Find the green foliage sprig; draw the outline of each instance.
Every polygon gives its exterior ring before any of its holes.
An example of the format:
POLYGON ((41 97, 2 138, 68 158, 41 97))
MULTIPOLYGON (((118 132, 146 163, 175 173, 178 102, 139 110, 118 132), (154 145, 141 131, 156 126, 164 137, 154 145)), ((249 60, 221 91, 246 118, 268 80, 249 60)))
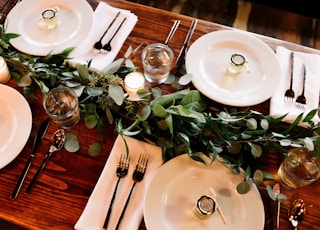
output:
MULTIPOLYGON (((312 120, 317 113, 317 108, 304 117, 301 113, 291 125, 282 121, 286 115, 278 118, 274 118, 256 111, 226 111, 220 111, 210 105, 209 100, 198 91, 187 88, 192 76, 185 74, 180 79, 171 74, 167 83, 176 88, 175 92, 168 94, 163 94, 160 88, 154 87, 150 91, 144 90, 139 91, 139 100, 131 100, 123 86, 123 78, 129 73, 138 69, 129 58, 140 48, 134 49, 130 46, 124 56, 105 68, 100 72, 90 72, 90 62, 86 65, 77 65, 76 70, 68 65, 68 54, 72 51, 72 47, 57 55, 49 54, 43 58, 24 54, 10 47, 9 40, 18 36, 13 34, 5 34, 1 29, 0 49, 1 55, 4 56, 16 81, 18 86, 24 87, 26 97, 34 95, 32 89, 36 84, 45 95, 51 87, 62 84, 74 89, 79 98, 82 116, 87 127, 91 129, 96 127, 102 134, 105 121, 115 125, 115 131, 122 135, 128 135, 162 147, 164 162, 180 154, 187 154, 195 160, 205 163, 196 153, 201 152, 208 156, 214 161, 219 157, 234 173, 240 173, 240 168, 246 168, 244 176, 244 182, 238 186, 238 191, 245 194, 248 189, 248 182, 259 184, 263 178, 271 179, 271 175, 265 172, 257 171, 251 177, 251 168, 257 169, 260 160, 264 157, 273 149, 282 154, 287 152, 288 147, 304 146, 320 155, 319 144, 319 124, 314 124, 312 120), (305 123, 308 127, 300 127, 301 123, 305 123)), ((91 156, 96 156, 101 149, 96 143, 89 147, 91 156)), ((78 149, 80 145, 68 143, 70 149, 78 149)), ((72 140, 77 141, 76 137, 72 136, 72 140)))

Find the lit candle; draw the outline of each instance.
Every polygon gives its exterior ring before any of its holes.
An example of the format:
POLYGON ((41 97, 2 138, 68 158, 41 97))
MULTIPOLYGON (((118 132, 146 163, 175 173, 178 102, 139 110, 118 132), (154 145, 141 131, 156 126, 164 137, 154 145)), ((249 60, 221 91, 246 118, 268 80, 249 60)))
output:
POLYGON ((4 59, 2 58, 4 57, 0 57, 0 83, 5 83, 9 81, 10 79, 10 75, 8 67, 4 59))
POLYGON ((144 88, 145 79, 142 73, 138 72, 132 72, 127 75, 126 76, 124 80, 125 87, 126 91, 130 94, 131 93, 135 93, 140 89, 144 88))

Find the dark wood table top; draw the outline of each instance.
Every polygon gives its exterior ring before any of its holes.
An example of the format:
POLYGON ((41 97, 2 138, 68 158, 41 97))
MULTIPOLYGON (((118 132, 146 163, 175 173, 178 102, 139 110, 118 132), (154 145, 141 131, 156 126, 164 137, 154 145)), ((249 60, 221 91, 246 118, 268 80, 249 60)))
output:
MULTIPOLYGON (((113 126, 106 127, 106 134, 103 139, 95 129, 89 130, 81 123, 75 127, 79 134, 81 149, 76 153, 72 153, 62 150, 52 156, 31 194, 24 194, 25 189, 43 158, 42 153, 46 152, 52 133, 58 128, 55 124, 51 123, 44 139, 38 150, 39 153, 35 159, 17 200, 10 200, 10 195, 25 164, 30 154, 35 133, 39 126, 46 116, 42 106, 42 96, 38 92, 38 99, 31 99, 29 103, 32 111, 33 121, 31 136, 25 147, 15 160, 0 170, 0 218, 28 229, 73 229, 83 210, 104 166, 114 142, 116 135, 113 130, 113 126), (102 153, 95 157, 88 156, 88 146, 95 141, 102 141, 102 153)), ((135 47, 142 43, 146 44, 156 42, 164 42, 174 19, 181 19, 181 25, 170 43, 176 55, 177 55, 193 18, 121 0, 104 0, 111 5, 120 8, 131 10, 139 19, 119 54, 121 58, 129 45, 135 47)), ((287 194, 288 200, 281 205, 280 222, 280 229, 291 229, 288 220, 288 209, 293 200, 297 198, 304 199, 308 211, 304 221, 299 225, 299 229, 319 229, 320 205, 320 199, 317 193, 320 189, 320 182, 319 180, 310 185, 293 191, 282 188, 282 193, 287 194)), ((313 49, 271 38, 254 34, 268 44, 273 49, 280 45, 293 50, 320 54, 319 50, 313 49)), ((199 20, 198 25, 192 38, 191 43, 201 36, 209 32, 219 30, 228 30, 232 28, 210 22, 199 20)), ((270 155, 267 159, 267 165, 265 170, 275 175, 283 156, 275 153, 270 155)), ((269 112, 269 101, 251 107, 266 114, 269 112)), ((266 207, 266 220, 265 229, 270 229, 271 220, 266 207)), ((8 84, 21 92, 22 89, 17 87, 13 79, 8 84)), ((89 0, 94 9, 98 2, 89 0)), ((138 55, 134 62, 141 67, 138 55)), ((145 229, 143 220, 139 229, 145 229)), ((262 193, 262 198, 266 195, 262 193)))

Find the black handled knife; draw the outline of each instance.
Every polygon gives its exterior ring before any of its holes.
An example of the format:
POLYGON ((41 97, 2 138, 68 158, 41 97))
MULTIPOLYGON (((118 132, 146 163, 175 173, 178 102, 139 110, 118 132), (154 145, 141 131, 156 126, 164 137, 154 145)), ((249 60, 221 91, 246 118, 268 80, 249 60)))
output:
POLYGON ((47 118, 46 120, 42 122, 35 137, 32 151, 24 168, 13 191, 10 197, 10 199, 16 199, 19 192, 21 188, 25 178, 31 165, 34 158, 37 152, 37 150, 46 132, 50 122, 50 118, 47 118))
POLYGON ((188 45, 190 41, 197 24, 198 20, 196 19, 195 18, 192 22, 187 35, 184 42, 179 54, 177 58, 173 72, 174 73, 175 73, 179 72, 185 60, 185 58, 187 51, 188 45))

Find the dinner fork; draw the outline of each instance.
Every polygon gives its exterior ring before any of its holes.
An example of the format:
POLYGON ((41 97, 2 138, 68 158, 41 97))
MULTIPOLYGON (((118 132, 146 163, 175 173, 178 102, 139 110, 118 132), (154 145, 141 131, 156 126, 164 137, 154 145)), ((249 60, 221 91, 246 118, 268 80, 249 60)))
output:
POLYGON ((124 18, 123 19, 120 24, 117 28, 116 31, 115 31, 110 39, 102 48, 103 51, 111 51, 112 47, 111 48, 111 43, 114 38, 122 26, 125 21, 126 21, 126 17, 124 18))
POLYGON ((115 229, 117 230, 119 227, 121 223, 121 221, 124 215, 128 204, 133 190, 136 184, 137 183, 142 181, 144 177, 147 168, 149 157, 150 156, 143 154, 142 153, 139 157, 138 162, 132 176, 132 178, 134 182, 132 186, 129 194, 125 204, 118 221, 117 225, 115 229))
POLYGON ((297 97, 296 102, 296 107, 303 110, 305 109, 306 102, 306 98, 304 94, 305 90, 306 73, 306 68, 304 63, 303 66, 303 87, 301 95, 297 97))
POLYGON ((93 50, 96 51, 100 51, 103 47, 102 41, 104 37, 114 23, 119 15, 120 15, 120 10, 114 17, 109 25, 103 34, 100 38, 93 46, 93 50))
POLYGON ((294 62, 294 52, 291 52, 290 57, 290 84, 289 89, 286 90, 285 95, 285 101, 289 103, 293 103, 293 102, 295 95, 295 94, 292 88, 293 86, 293 78, 294 62))
POLYGON ((126 155, 121 154, 120 158, 116 171, 116 175, 118 178, 113 194, 111 200, 109 207, 104 223, 103 228, 105 229, 107 228, 111 213, 113 204, 117 190, 121 178, 122 178, 126 176, 128 172, 130 159, 129 156, 124 156, 126 155))

